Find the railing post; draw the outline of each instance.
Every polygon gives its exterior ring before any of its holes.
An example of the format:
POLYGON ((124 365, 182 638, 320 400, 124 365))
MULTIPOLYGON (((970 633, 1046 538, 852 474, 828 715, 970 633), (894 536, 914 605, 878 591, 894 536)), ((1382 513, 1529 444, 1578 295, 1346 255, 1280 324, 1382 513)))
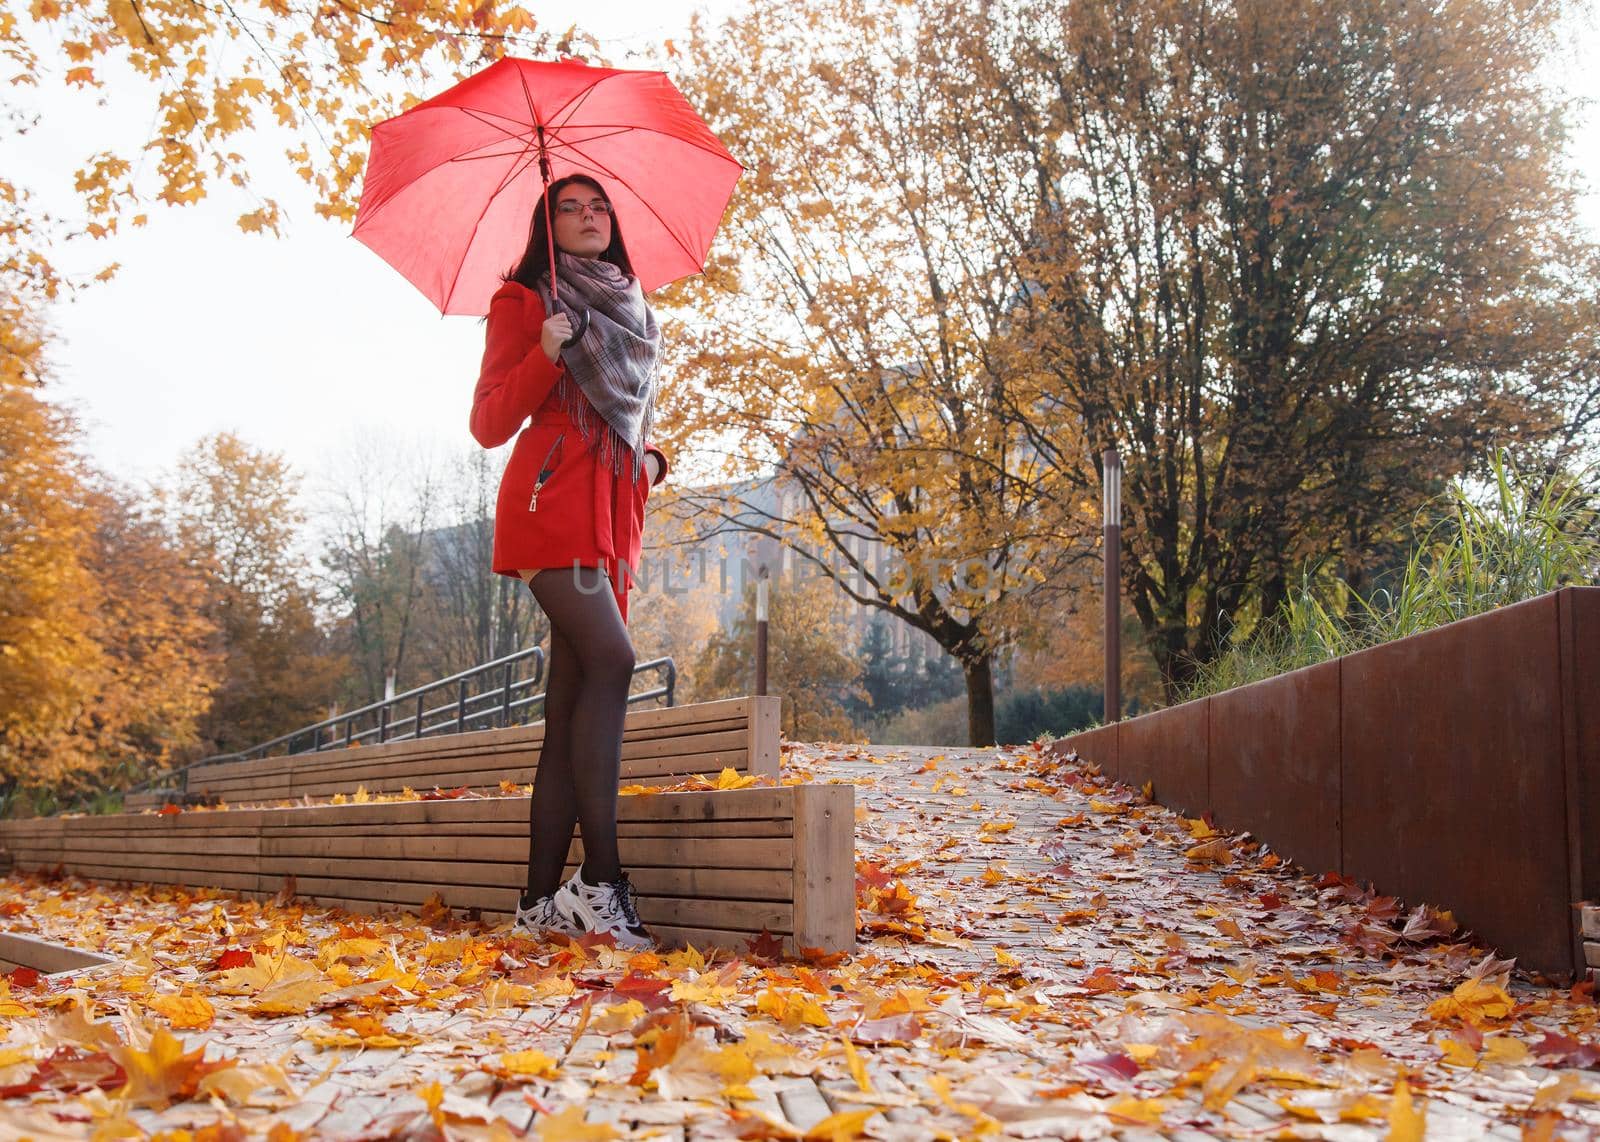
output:
POLYGON ((457 733, 465 732, 466 722, 467 681, 464 677, 458 683, 457 706, 457 733))
POLYGON ((757 696, 766 694, 768 657, 768 589, 769 577, 768 568, 764 563, 760 569, 757 585, 755 652, 755 692, 757 696))
POLYGON ((502 697, 502 717, 501 728, 510 727, 512 692, 512 683, 514 668, 513 663, 507 663, 504 668, 504 675, 502 697))
POLYGON ((379 737, 378 739, 380 743, 386 741, 389 721, 390 706, 386 704, 380 707, 379 714, 379 737))
POLYGON ((416 706, 416 713, 413 738, 421 739, 423 735, 423 722, 425 707, 425 692, 418 694, 416 706))
POLYGON ((1102 452, 1103 484, 1104 575, 1104 720, 1108 724, 1121 720, 1120 577, 1121 462, 1118 451, 1113 447, 1102 452))

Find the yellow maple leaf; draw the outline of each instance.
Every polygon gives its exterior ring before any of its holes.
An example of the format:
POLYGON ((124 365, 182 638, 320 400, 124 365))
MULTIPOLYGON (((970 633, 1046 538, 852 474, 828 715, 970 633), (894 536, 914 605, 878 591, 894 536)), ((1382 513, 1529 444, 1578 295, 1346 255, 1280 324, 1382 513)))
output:
POLYGON ((834 1113, 813 1125, 803 1136, 804 1142, 854 1142, 858 1139, 867 1120, 879 1112, 879 1108, 871 1107, 858 1110, 834 1113))
POLYGON ((754 775, 741 776, 734 768, 724 768, 720 773, 715 783, 715 788, 719 790, 742 789, 756 784, 758 778, 754 775))
POLYGON ((1430 1005, 1426 1013, 1435 1020, 1459 1019, 1474 1025, 1509 1018, 1516 1005, 1504 988, 1479 980, 1467 980, 1457 987, 1451 996, 1441 998, 1430 1005))
POLYGON ((770 1016, 789 1030, 796 1030, 803 1025, 826 1027, 831 1026, 831 1020, 817 1003, 796 992, 773 989, 765 989, 757 995, 757 1010, 770 1016))
POLYGON ((647 1011, 639 1000, 630 999, 622 1003, 607 1006, 593 1021, 594 1031, 607 1034, 621 1031, 633 1026, 647 1011))
POLYGON ((1361 1122, 1385 1117, 1387 1112, 1381 1101, 1373 1095, 1363 1094, 1346 1103, 1339 1108, 1339 1122, 1361 1122))
POLYGON ((251 966, 231 969, 223 973, 217 989, 224 994, 253 995, 254 1002, 249 1010, 262 1014, 303 1014, 323 996, 336 989, 337 985, 309 963, 285 951, 276 956, 255 952, 251 966))
POLYGON ((1112 1118, 1122 1122, 1152 1126, 1160 1126, 1166 1103, 1160 1098, 1142 1099, 1131 1096, 1123 1096, 1106 1108, 1106 1113, 1112 1118))
POLYGON ((848 1068, 859 1089, 863 1093, 872 1093, 873 1089, 864 1063, 855 1047, 848 1037, 842 1037, 841 1041, 846 1058, 848 1068))
POLYGON ((202 1030, 210 1027, 214 1019, 214 1008, 203 995, 158 995, 147 1001, 146 1006, 164 1017, 173 1028, 202 1030))
POLYGON ((1522 1065, 1528 1062, 1531 1052, 1524 1042, 1510 1035, 1498 1034, 1485 1037, 1483 1061, 1489 1063, 1516 1066, 1522 1065))
POLYGON ((162 1027, 148 1033, 130 1016, 128 1024, 130 1037, 145 1041, 145 1046, 117 1044, 108 1048, 108 1052, 123 1069, 127 1080, 117 1095, 132 1104, 158 1110, 191 1097, 204 1077, 219 1069, 235 1065, 234 1059, 208 1063, 203 1060, 205 1045, 185 1054, 181 1041, 162 1027))
POLYGON ((1414 1107, 1408 1084, 1402 1079, 1396 1084, 1388 1115, 1389 1125, 1386 1142, 1421 1142, 1425 1129, 1425 1104, 1414 1107))
POLYGON ((206 1075, 199 1083, 196 1092, 197 1096, 219 1095, 235 1105, 248 1106, 257 1092, 265 1088, 275 1089, 292 1099, 298 1100, 300 1095, 287 1075, 278 1065, 268 1063, 246 1066, 230 1066, 206 1075))
POLYGON ((436 1080, 431 1083, 417 1087, 414 1091, 424 1102, 435 1126, 440 1128, 444 1127, 444 1113, 442 1107, 444 1092, 441 1084, 436 1080))
POLYGON ((619 1137, 618 1131, 609 1123, 588 1123, 584 1121, 584 1111, 582 1105, 569 1105, 558 1114, 542 1116, 534 1123, 536 1136, 544 1142, 602 1142, 619 1137))
POLYGON ((518 1078, 530 1078, 554 1075, 557 1064, 555 1059, 537 1050, 529 1050, 501 1054, 499 1062, 499 1070, 505 1075, 518 1078))

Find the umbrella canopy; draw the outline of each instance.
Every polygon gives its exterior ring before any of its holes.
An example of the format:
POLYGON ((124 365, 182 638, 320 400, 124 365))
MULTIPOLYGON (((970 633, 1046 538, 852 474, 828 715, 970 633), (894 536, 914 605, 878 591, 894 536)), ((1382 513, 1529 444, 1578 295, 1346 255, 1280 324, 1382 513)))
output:
POLYGON ((663 72, 598 68, 573 61, 543 62, 504 58, 439 95, 375 126, 353 234, 410 280, 445 314, 484 314, 503 274, 521 258, 530 236, 533 211, 546 183, 579 172, 597 179, 611 198, 635 274, 646 292, 702 269, 713 236, 742 169, 663 72))

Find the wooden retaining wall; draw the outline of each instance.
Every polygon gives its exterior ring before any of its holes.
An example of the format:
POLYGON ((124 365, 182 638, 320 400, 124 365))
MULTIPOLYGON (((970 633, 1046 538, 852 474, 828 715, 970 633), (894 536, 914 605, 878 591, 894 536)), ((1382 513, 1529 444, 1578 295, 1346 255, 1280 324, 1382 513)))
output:
MULTIPOLYGON (((503 780, 531 784, 544 736, 544 721, 525 726, 436 736, 312 753, 211 764, 190 770, 187 786, 189 793, 213 794, 230 803, 325 797, 365 787, 370 793, 464 787, 480 792, 495 792, 503 780)), ((727 767, 744 774, 777 777, 780 761, 780 696, 748 696, 663 708, 632 710, 626 716, 622 756, 623 783, 668 784, 693 774, 714 774, 727 767)), ((129 794, 124 803, 129 810, 162 805, 166 794, 129 794)))
POLYGON ((1062 739, 1052 747, 1096 762, 1110 775, 1136 786, 1152 781, 1157 801, 1195 816, 1210 811, 1219 825, 1247 830, 1313 872, 1336 871, 1408 901, 1442 907, 1523 966, 1559 976, 1586 970, 1579 901, 1600 901, 1600 588, 1569 589, 1231 691, 1062 739))
MULTIPOLYGON (((49 818, 0 822, 0 839, 21 869, 61 871, 106 882, 133 881, 216 887, 256 898, 276 895, 292 875, 298 897, 367 913, 396 906, 414 910, 437 892, 452 909, 477 910, 489 920, 509 917, 526 878, 529 800, 525 796, 354 805, 49 818)), ((781 937, 788 952, 807 947, 854 950, 854 788, 846 783, 626 796, 619 800, 619 855, 637 889, 640 917, 665 943, 741 948, 763 929, 781 937)), ((568 851, 567 875, 582 861, 581 838, 568 851)))

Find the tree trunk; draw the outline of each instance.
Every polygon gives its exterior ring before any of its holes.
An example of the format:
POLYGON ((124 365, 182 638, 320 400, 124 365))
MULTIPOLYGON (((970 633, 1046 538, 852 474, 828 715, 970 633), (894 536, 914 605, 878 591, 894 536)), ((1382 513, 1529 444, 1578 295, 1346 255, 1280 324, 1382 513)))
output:
POLYGON ((991 654, 986 654, 979 658, 961 661, 967 689, 968 705, 969 746, 976 747, 990 746, 996 743, 995 732, 994 699, 991 654))

